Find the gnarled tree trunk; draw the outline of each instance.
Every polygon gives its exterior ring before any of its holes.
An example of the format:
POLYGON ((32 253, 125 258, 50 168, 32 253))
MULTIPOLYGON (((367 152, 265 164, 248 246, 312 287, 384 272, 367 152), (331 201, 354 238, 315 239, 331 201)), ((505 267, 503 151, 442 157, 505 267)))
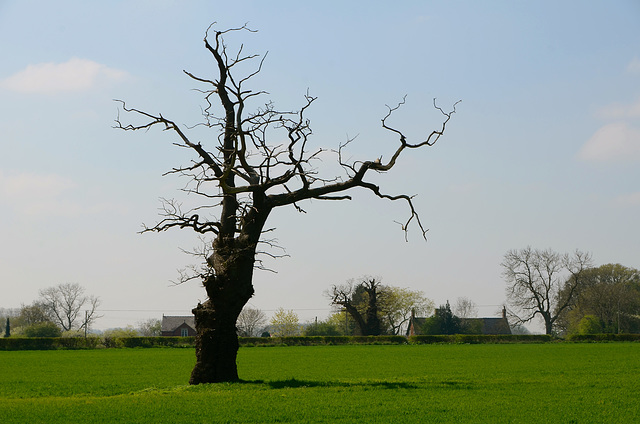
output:
POLYGON ((236 360, 239 345, 236 327, 237 317, 254 292, 252 282, 256 243, 250 241, 248 237, 241 237, 225 240, 217 239, 214 243, 214 252, 208 260, 214 272, 203 282, 209 297, 207 301, 193 309, 196 325, 196 364, 191 375, 190 384, 208 383, 238 380, 236 360))

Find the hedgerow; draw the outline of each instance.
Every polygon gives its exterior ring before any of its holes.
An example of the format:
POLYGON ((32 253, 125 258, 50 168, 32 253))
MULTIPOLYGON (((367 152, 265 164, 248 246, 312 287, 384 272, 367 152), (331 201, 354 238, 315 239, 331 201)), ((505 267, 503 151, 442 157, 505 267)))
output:
MULTIPOLYGON (((435 344, 481 344, 504 343, 544 343, 562 340, 549 335, 423 335, 406 337, 402 336, 314 336, 284 337, 239 337, 239 344, 244 347, 265 346, 306 346, 329 345, 352 345, 356 344, 369 345, 435 344)), ((86 338, 82 337, 36 337, 32 338, 20 337, 0 338, 0 351, 25 350, 85 349, 110 348, 144 348, 165 347, 178 348, 195 346, 195 337, 105 337, 91 336, 86 338)), ((640 342, 640 334, 592 334, 588 335, 570 335, 565 340, 570 342, 590 342, 627 341, 640 342)))
POLYGON ((481 335, 459 334, 454 335, 420 335, 408 337, 409 343, 418 344, 449 343, 447 344, 464 343, 470 344, 487 343, 544 343, 556 340, 550 335, 515 335, 511 334, 507 335, 481 335))
POLYGON ((573 342, 589 342, 624 341, 629 341, 640 342, 640 334, 618 334, 606 333, 604 334, 576 334, 567 336, 566 340, 573 342))

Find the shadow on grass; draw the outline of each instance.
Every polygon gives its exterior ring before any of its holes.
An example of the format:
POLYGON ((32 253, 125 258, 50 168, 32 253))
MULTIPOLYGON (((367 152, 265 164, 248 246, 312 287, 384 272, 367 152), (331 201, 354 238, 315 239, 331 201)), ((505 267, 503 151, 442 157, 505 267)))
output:
POLYGON ((298 388, 329 387, 342 387, 347 388, 351 387, 389 389, 395 390, 400 389, 423 389, 426 387, 433 387, 463 389, 473 389, 472 384, 467 382, 453 381, 445 381, 425 383, 401 382, 377 381, 348 382, 334 381, 322 381, 302 380, 291 378, 292 379, 274 380, 269 381, 259 380, 242 380, 237 383, 242 384, 246 384, 263 385, 273 389, 298 388))

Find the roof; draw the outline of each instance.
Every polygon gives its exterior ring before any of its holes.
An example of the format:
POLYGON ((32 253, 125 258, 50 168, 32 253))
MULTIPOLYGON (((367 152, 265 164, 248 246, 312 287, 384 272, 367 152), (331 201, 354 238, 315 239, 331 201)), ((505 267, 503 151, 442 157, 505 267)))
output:
POLYGON ((185 323, 191 327, 191 328, 195 329, 195 319, 193 315, 189 316, 163 316, 162 321, 161 327, 161 331, 173 331, 180 326, 185 323))
MULTIPOLYGON (((462 321, 467 324, 472 328, 476 328, 479 334, 491 335, 508 334, 512 334, 507 318, 504 316, 499 318, 462 318, 462 321)), ((422 328, 425 324, 428 318, 420 317, 412 317, 408 328, 407 329, 407 335, 409 335, 411 324, 413 324, 416 336, 422 334, 422 328)))
POLYGON ((511 334, 511 330, 507 320, 504 316, 500 318, 466 318, 462 320, 473 323, 478 321, 480 325, 481 334, 493 335, 504 334, 511 334))

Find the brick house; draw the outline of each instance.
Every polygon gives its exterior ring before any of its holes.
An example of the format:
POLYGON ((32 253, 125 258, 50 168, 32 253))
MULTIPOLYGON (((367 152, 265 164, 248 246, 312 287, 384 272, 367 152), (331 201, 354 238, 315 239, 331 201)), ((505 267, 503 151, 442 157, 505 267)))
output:
MULTIPOLYGON (((471 328, 477 329, 478 334, 491 335, 497 335, 512 334, 510 326, 507 319, 506 308, 503 307, 502 316, 498 318, 462 318, 462 321, 471 328)), ((421 335, 421 330, 428 318, 415 317, 412 313, 408 326, 406 336, 421 335)))
POLYGON ((161 326, 161 336, 176 336, 181 337, 194 336, 196 335, 195 324, 195 319, 193 315, 189 316, 167 316, 163 315, 161 326))

